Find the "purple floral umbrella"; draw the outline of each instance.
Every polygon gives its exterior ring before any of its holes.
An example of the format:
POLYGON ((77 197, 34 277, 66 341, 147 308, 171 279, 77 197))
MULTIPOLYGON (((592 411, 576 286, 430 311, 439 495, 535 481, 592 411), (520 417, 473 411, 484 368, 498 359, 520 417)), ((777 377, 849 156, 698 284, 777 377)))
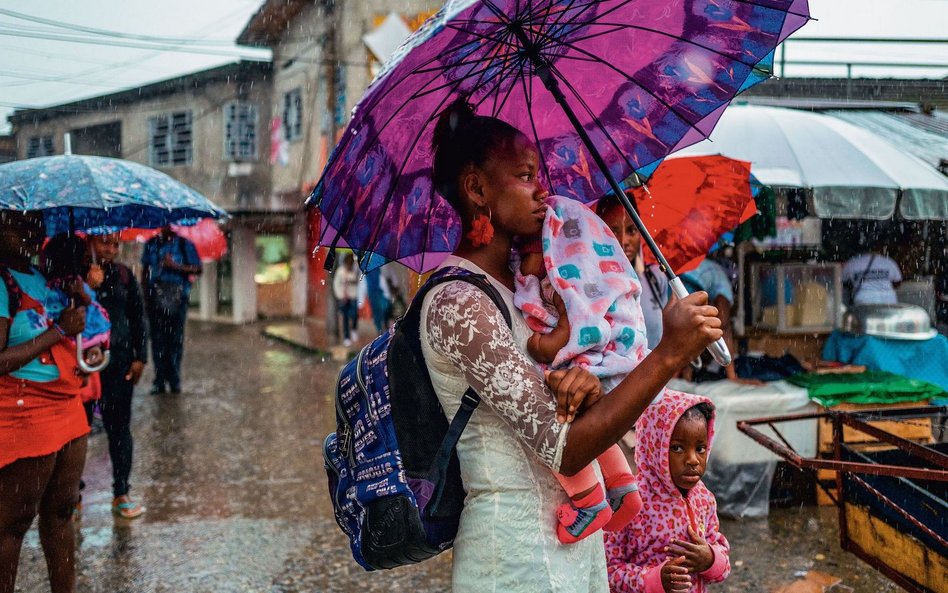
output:
POLYGON ((648 175, 669 153, 707 137, 726 106, 737 93, 769 77, 776 46, 809 20, 806 0, 452 0, 413 34, 385 65, 355 109, 354 114, 308 202, 322 213, 321 245, 350 247, 360 254, 360 265, 365 271, 394 260, 420 272, 432 269, 459 243, 460 223, 451 207, 433 191, 430 174, 432 132, 439 113, 457 97, 466 97, 479 112, 509 121, 534 140, 541 151, 543 179, 553 193, 588 202, 621 189, 617 181, 635 174, 648 175))

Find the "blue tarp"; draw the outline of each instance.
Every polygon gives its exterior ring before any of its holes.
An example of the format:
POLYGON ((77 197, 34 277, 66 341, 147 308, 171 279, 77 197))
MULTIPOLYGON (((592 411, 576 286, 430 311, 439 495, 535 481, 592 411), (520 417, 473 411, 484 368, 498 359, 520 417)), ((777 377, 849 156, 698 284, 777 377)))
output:
POLYGON ((873 370, 881 370, 932 383, 948 391, 948 338, 940 334, 928 340, 918 341, 886 339, 873 336, 856 335, 835 331, 829 337, 824 346, 822 356, 825 360, 837 361, 845 363, 864 365, 873 370))

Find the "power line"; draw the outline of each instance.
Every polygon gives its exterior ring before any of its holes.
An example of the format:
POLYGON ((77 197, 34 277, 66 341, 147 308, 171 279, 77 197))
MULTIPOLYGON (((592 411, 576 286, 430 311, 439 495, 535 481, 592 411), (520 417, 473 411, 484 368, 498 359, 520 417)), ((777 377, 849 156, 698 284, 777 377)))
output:
POLYGON ((13 29, 4 29, 0 24, 0 36, 7 36, 33 38, 51 41, 58 41, 83 44, 102 45, 140 49, 155 50, 169 52, 219 56, 226 57, 240 57, 247 60, 256 61, 269 61, 269 58, 246 54, 249 50, 235 46, 232 51, 217 50, 209 48, 185 47, 170 45, 162 45, 131 41, 124 41, 101 38, 80 37, 50 33, 43 34, 20 31, 13 29))
MULTIPOLYGON (((0 70, 0 78, 4 77, 41 82, 49 82, 58 83, 67 81, 72 75, 62 76, 49 76, 11 71, 0 70)), ((72 84, 111 88, 134 85, 136 83, 98 83, 89 81, 73 80, 68 81, 72 84)), ((16 83, 9 84, 5 83, 4 87, 12 86, 16 83)))
MULTIPOLYGON (((119 62, 110 64, 103 64, 104 67, 88 69, 73 75, 76 77, 102 74, 113 71, 125 69, 134 64, 140 65, 149 60, 163 53, 162 50, 154 50, 143 55, 119 62)), ((241 7, 234 11, 195 31, 193 34, 199 35, 212 28, 220 28, 223 24, 231 21, 236 17, 242 16, 246 12, 247 7, 241 7)), ((36 83, 25 82, 6 86, 20 86, 36 83)), ((51 103, 56 103, 61 102, 57 100, 51 103)), ((132 87, 136 85, 126 85, 132 87)))
POLYGON ((53 59, 60 59, 75 62, 93 64, 100 66, 109 65, 112 63, 99 60, 83 58, 73 55, 64 55, 61 53, 53 53, 37 51, 20 46, 0 44, 0 49, 18 53, 53 59))
POLYGON ((0 14, 14 18, 80 32, 101 36, 158 43, 187 44, 214 45, 232 45, 232 40, 225 40, 203 39, 135 34, 118 31, 94 28, 36 16, 0 8, 0 14))

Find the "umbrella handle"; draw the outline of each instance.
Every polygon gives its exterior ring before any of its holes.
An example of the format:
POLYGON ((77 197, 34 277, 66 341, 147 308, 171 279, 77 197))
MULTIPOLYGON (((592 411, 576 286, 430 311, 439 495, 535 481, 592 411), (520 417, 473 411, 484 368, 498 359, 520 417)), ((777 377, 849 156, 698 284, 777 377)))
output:
POLYGON ((84 351, 82 345, 82 338, 81 334, 76 336, 76 346, 78 366, 84 373, 94 373, 103 370, 110 363, 110 351, 105 349, 104 353, 103 360, 99 365, 91 366, 84 361, 84 351))
MULTIPOLYGON (((717 340, 708 346, 707 349, 711 354, 715 361, 722 366, 728 366, 732 361, 732 356, 723 337, 717 340)), ((687 297, 689 293, 682 282, 679 277, 676 276, 670 280, 670 285, 675 295, 680 299, 687 297)))

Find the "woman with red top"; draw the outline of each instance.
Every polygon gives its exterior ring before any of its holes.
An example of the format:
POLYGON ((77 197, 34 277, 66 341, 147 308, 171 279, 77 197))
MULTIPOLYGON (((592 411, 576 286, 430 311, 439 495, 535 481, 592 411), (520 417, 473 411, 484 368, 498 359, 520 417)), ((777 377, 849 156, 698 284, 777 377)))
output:
POLYGON ((75 589, 74 533, 71 521, 86 453, 86 436, 89 430, 79 395, 84 379, 78 372, 75 350, 65 338, 81 334, 85 324, 85 308, 71 306, 63 310, 57 324, 49 320, 44 305, 48 290, 46 279, 30 263, 40 250, 44 237, 42 221, 38 214, 0 211, 0 351, 0 517, 0 593, 14 592, 19 555, 23 538, 38 513, 40 538, 47 563, 52 593, 70 593, 75 589))

